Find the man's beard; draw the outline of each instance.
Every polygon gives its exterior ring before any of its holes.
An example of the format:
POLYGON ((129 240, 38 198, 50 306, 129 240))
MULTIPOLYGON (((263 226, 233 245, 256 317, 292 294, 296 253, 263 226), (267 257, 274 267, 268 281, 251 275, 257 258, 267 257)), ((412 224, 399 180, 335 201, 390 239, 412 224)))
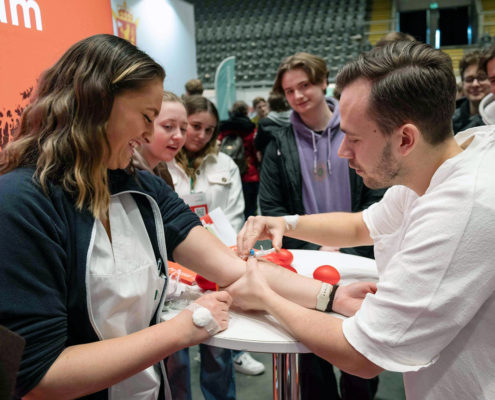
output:
POLYGON ((403 175, 404 177, 404 168, 400 165, 398 161, 393 158, 391 150, 391 144, 389 140, 386 145, 381 154, 379 162, 372 167, 371 171, 367 176, 363 178, 365 184, 368 188, 376 190, 377 189, 388 188, 400 182, 403 175))

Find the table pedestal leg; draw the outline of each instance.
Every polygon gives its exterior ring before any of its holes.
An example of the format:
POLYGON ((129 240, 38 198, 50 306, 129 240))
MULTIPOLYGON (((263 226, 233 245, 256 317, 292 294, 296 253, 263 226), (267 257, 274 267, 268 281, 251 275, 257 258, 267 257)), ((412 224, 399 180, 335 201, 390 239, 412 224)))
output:
POLYGON ((298 354, 273 354, 273 386, 274 400, 300 400, 299 370, 298 354))

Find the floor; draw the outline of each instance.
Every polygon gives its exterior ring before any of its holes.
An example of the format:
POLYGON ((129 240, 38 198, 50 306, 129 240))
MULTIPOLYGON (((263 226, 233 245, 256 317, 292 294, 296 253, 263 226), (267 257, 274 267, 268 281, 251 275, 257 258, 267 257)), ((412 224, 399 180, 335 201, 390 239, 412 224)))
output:
MULTIPOLYGON (((266 370, 262 375, 256 376, 248 376, 240 373, 236 373, 236 391, 238 400, 273 400, 272 377, 272 354, 251 353, 252 356, 265 364, 266 370)), ((402 374, 384 371, 380 376, 380 382, 378 392, 375 400, 405 400, 405 396, 403 382, 402 374)), ((196 356, 198 350, 196 346, 190 350, 191 366, 191 381, 193 400, 204 400, 199 384, 199 376, 200 364, 192 358, 196 356)), ((339 375, 338 369, 336 374, 339 375)))

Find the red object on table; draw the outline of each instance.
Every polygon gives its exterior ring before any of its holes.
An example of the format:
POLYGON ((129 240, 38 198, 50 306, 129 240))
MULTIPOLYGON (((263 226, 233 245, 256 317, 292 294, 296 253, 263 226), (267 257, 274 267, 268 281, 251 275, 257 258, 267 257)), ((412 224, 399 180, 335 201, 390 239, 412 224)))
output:
POLYGON ((213 282, 208 280, 201 276, 202 275, 197 274, 196 277, 196 282, 199 287, 204 290, 218 291, 218 286, 213 282))
POLYGON ((316 279, 329 284, 333 285, 337 284, 340 280, 340 275, 337 269, 329 265, 324 265, 319 267, 314 271, 313 275, 314 279, 316 279))
POLYGON ((291 264, 294 258, 292 254, 289 250, 283 249, 281 249, 280 253, 271 253, 261 258, 265 258, 266 260, 283 267, 296 273, 298 272, 291 266, 291 264))

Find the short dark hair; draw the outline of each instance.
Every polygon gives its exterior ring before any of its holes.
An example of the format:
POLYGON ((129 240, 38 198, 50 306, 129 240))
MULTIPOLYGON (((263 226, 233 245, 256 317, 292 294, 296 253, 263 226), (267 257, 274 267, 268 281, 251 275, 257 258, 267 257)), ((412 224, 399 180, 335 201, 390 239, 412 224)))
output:
POLYGON ((409 41, 411 42, 416 40, 414 37, 406 33, 393 31, 389 33, 383 37, 377 42, 375 46, 378 47, 383 47, 391 43, 397 42, 400 41, 409 41))
POLYGON ((452 117, 455 110, 456 82, 451 59, 447 54, 428 45, 422 43, 401 41, 360 54, 358 58, 347 63, 339 72, 336 78, 337 88, 340 93, 349 85, 359 79, 366 79, 372 83, 372 87, 367 110, 385 135, 390 135, 394 129, 408 122, 414 123, 418 127, 426 142, 432 145, 441 143, 453 135, 452 126, 452 117))
POLYGON ((239 116, 241 116, 248 117, 249 107, 244 101, 237 101, 233 103, 233 106, 231 111, 232 115, 239 116))
POLYGON ((185 84, 185 88, 189 95, 202 95, 204 90, 203 87, 201 80, 197 79, 191 79, 185 84))
POLYGON ((256 97, 253 101, 253 108, 256 108, 257 106, 260 102, 264 102, 266 103, 265 99, 262 97, 256 97))
POLYGON ((311 84, 316 85, 324 82, 328 83, 329 72, 325 60, 318 56, 303 52, 301 52, 288 57, 283 60, 278 69, 272 91, 285 96, 285 95, 282 85, 282 80, 283 76, 286 72, 298 69, 305 71, 311 84))
POLYGON ((487 64, 491 59, 495 58, 495 45, 493 45, 483 50, 480 61, 479 62, 479 69, 487 73, 487 64))
POLYGON ((290 110, 290 106, 285 97, 285 96, 275 93, 271 92, 268 98, 268 103, 271 111, 278 112, 284 112, 290 110))
POLYGON ((466 69, 470 66, 475 65, 479 66, 482 56, 482 52, 479 50, 475 50, 473 51, 468 53, 463 56, 459 62, 459 68, 461 79, 464 80, 464 73, 466 69))

